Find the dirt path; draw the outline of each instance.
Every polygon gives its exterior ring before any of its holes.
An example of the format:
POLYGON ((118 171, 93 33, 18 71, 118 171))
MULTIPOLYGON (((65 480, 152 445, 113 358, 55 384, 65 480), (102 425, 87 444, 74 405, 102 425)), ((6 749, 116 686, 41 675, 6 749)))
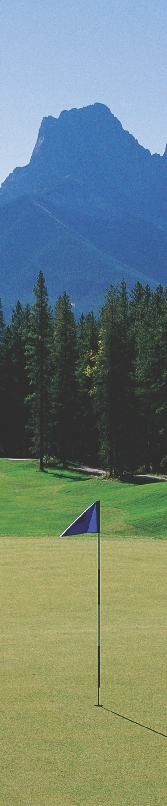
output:
POLYGON ((106 471, 98 468, 93 468, 86 465, 78 461, 74 462, 69 462, 71 461, 67 460, 68 464, 74 466, 72 467, 76 467, 76 469, 86 474, 91 475, 98 478, 99 477, 106 476, 106 471))

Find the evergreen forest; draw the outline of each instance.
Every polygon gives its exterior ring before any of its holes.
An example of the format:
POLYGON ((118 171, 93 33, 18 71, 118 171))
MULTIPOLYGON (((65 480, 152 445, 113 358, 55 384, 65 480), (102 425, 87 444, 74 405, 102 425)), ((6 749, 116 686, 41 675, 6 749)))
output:
POLYGON ((167 473, 167 289, 159 285, 155 291, 137 281, 129 296, 123 279, 118 288, 111 284, 97 319, 92 311, 76 322, 71 301, 65 292, 57 300, 54 311, 50 308, 44 276, 40 270, 34 289, 34 305, 24 307, 17 301, 10 324, 5 326, 2 304, 0 302, 0 455, 6 457, 24 458, 39 457, 41 471, 47 462, 53 460, 65 468, 69 461, 79 461, 102 468, 117 476, 142 470, 167 473))

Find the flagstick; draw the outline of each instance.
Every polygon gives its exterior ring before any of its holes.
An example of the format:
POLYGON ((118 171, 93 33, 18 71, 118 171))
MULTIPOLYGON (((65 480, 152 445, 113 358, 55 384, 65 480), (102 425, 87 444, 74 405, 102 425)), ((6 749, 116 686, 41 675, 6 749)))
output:
POLYGON ((98 532, 98 706, 100 706, 100 532, 98 532))
POLYGON ((100 707, 100 687, 100 499, 91 505, 72 523, 70 525, 63 533, 62 531, 61 537, 71 535, 83 534, 90 533, 94 533, 98 534, 98 681, 97 679, 98 687, 98 701, 97 706, 100 707))

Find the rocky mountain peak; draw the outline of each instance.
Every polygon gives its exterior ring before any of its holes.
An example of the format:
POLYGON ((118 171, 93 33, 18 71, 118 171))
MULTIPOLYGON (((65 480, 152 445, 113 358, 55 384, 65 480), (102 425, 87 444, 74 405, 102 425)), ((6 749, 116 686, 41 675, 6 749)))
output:
POLYGON ((85 204, 90 215, 99 215, 102 209, 105 216, 134 213, 166 228, 167 182, 167 170, 166 151, 164 157, 150 154, 149 150, 143 148, 133 136, 123 129, 122 125, 104 104, 97 103, 80 109, 63 110, 58 119, 52 116, 44 117, 41 124, 36 143, 29 164, 23 168, 16 169, 3 183, 0 193, 0 205, 25 195, 40 196, 49 192, 53 202, 58 203, 58 183, 61 184, 61 202, 64 193, 64 205, 78 205, 85 209, 85 204), (72 198, 72 190, 67 194, 67 183, 63 181, 69 177, 73 183, 79 182, 76 201, 76 188, 72 198), (81 184, 85 191, 81 193, 81 184))

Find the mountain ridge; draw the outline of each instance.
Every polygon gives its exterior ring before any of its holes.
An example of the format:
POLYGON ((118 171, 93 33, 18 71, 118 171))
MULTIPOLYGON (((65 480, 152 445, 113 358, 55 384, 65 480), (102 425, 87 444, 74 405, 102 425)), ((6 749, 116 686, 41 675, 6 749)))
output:
POLYGON ((70 294, 77 286, 76 311, 79 316, 82 311, 87 312, 88 299, 93 302, 91 306, 97 313, 101 306, 106 289, 117 278, 119 282, 125 274, 128 291, 141 276, 152 286, 166 283, 167 232, 167 147, 163 156, 153 155, 130 134, 124 130, 121 124, 104 104, 95 104, 90 107, 61 112, 59 118, 43 118, 29 164, 21 168, 16 168, 3 183, 0 193, 1 245, 2 263, 1 292, 4 309, 9 311, 16 301, 14 294, 18 289, 20 297, 25 298, 25 288, 28 302, 38 271, 43 268, 52 304, 57 299, 52 296, 66 291, 70 294), (86 260, 89 267, 89 295, 86 260), (43 258, 46 254, 46 266, 43 258), (95 268, 95 254, 97 263, 95 268))
MULTIPOLYGON (((23 168, 16 168, 2 184, 0 192, 0 203, 12 198, 11 193, 16 197, 31 192, 36 193, 45 191, 45 182, 71 178, 88 183, 92 191, 98 188, 101 196, 105 196, 106 203, 112 209, 111 196, 115 194, 115 202, 121 201, 121 205, 129 209, 134 205, 133 192, 135 179, 135 189, 137 183, 138 197, 138 206, 142 214, 140 197, 143 186, 142 204, 144 204, 143 196, 146 195, 146 203, 148 207, 153 204, 152 191, 152 184, 160 184, 158 204, 164 205, 164 198, 160 200, 163 185, 163 197, 165 192, 167 206, 167 161, 165 157, 166 149, 163 156, 157 154, 151 155, 150 151, 141 146, 133 136, 123 129, 122 125, 106 106, 101 104, 95 104, 88 107, 61 112, 59 119, 49 116, 42 121, 35 146, 29 164, 23 168), (108 193, 111 199, 106 199, 108 193)), ((161 211, 157 210, 160 225, 166 227, 166 221, 162 220, 161 211)), ((149 208, 146 215, 150 220, 154 220, 154 215, 149 208)))

